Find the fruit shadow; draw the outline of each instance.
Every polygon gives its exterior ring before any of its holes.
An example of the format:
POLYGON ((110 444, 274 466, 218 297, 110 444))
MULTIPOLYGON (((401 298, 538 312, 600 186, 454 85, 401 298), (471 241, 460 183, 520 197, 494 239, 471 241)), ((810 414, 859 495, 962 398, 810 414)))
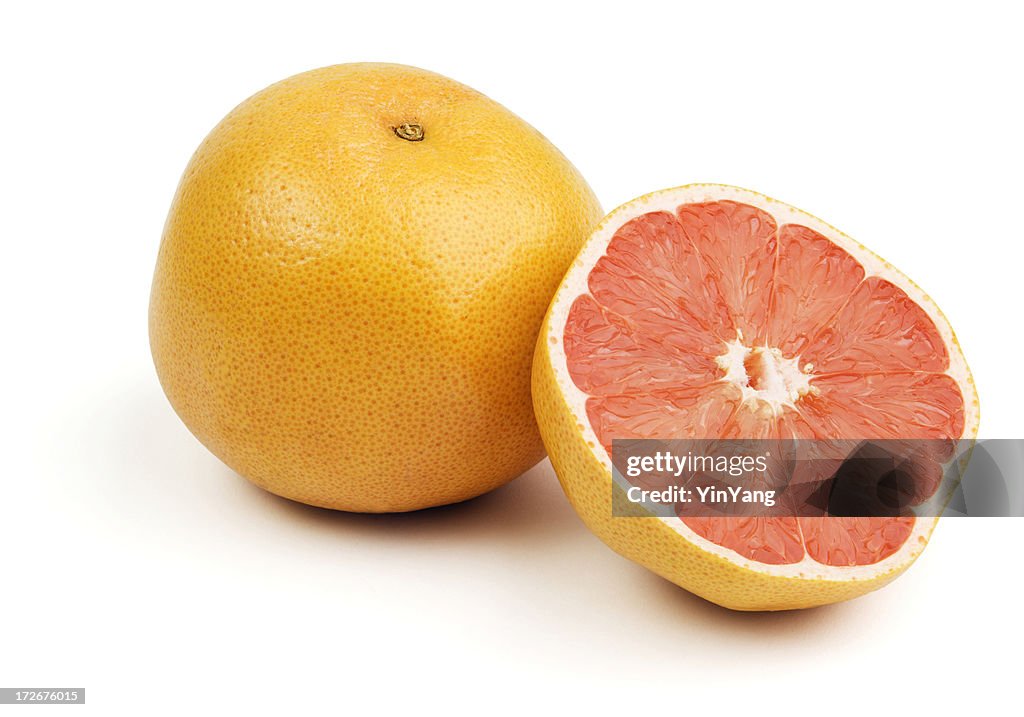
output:
MULTIPOLYGON (((565 567, 550 566, 553 573, 582 569, 578 558, 593 551, 593 567, 607 573, 607 582, 632 581, 642 598, 652 631, 677 630, 681 639, 692 640, 696 625, 710 634, 729 635, 740 641, 771 640, 796 643, 833 627, 849 606, 832 605, 809 609, 768 612, 744 612, 727 609, 703 599, 629 561, 611 554, 606 546, 593 539, 564 496, 547 459, 504 487, 463 503, 392 515, 349 513, 304 505, 269 493, 245 481, 248 488, 263 509, 282 514, 286 518, 310 529, 353 534, 378 542, 432 542, 440 546, 491 543, 488 549, 520 553, 538 560, 565 560, 565 567)), ((608 596, 607 610, 614 610, 613 596, 608 596)), ((238 480, 245 480, 230 472, 238 480)))
MULTIPOLYGON (((515 544, 533 550, 564 538, 566 532, 585 531, 563 494, 547 460, 542 461, 505 486, 478 497, 456 504, 405 513, 375 514, 348 513, 301 504, 265 491, 215 459, 186 431, 153 380, 107 389, 118 399, 105 404, 111 412, 104 421, 87 421, 79 415, 68 419, 85 431, 106 428, 103 475, 108 482, 127 475, 132 479, 124 485, 103 488, 118 502, 135 501, 136 506, 151 501, 162 501, 165 510, 177 510, 166 499, 167 493, 209 496, 214 489, 218 500, 230 501, 232 514, 244 523, 246 515, 261 514, 301 532, 341 535, 383 544, 409 543, 419 541, 464 546, 479 542, 515 544), (196 485, 181 491, 182 480, 196 485), (213 489, 204 486, 212 480, 220 487, 213 489), (148 476, 146 482, 135 479, 140 474, 148 476)), ((87 444, 97 445, 97 438, 88 438, 87 444)))
MULTIPOLYGON (((536 565, 541 580, 569 577, 568 590, 580 592, 575 598, 591 603, 585 614, 564 616, 568 619, 603 621, 609 614, 641 604, 650 631, 670 630, 684 640, 693 641, 695 626, 709 634, 734 635, 740 641, 775 639, 787 642, 823 632, 842 619, 849 605, 829 606, 807 610, 764 613, 731 611, 706 601, 610 551, 590 533, 569 504, 547 459, 505 486, 469 501, 407 513, 377 514, 346 513, 298 503, 262 490, 219 462, 214 475, 192 475, 194 481, 222 480, 243 514, 253 511, 277 518, 296 529, 335 538, 339 537, 392 546, 424 542, 440 549, 495 551, 509 561, 536 565), (629 586, 625 592, 616 591, 615 587, 629 586)), ((121 404, 114 456, 127 445, 135 447, 125 475, 135 475, 146 468, 150 476, 164 478, 142 484, 158 494, 173 487, 181 477, 179 471, 190 462, 176 463, 177 470, 154 471, 151 461, 156 454, 205 452, 184 434, 162 396, 147 385, 121 404)), ((134 495, 132 489, 116 493, 134 495)))
POLYGON ((842 603, 797 610, 759 611, 742 611, 725 608, 704 599, 644 569, 643 575, 633 576, 645 583, 644 588, 650 591, 652 605, 658 605, 658 620, 662 625, 675 623, 683 633, 692 629, 693 623, 697 622, 719 634, 727 634, 737 638, 756 640, 773 639, 785 642, 799 642, 808 636, 829 631, 844 619, 844 613, 849 613, 855 603, 842 603))
POLYGON ((468 540, 491 540, 505 543, 512 535, 520 546, 538 544, 549 545, 565 532, 585 529, 569 506, 552 472, 548 461, 544 460, 508 484, 488 493, 460 503, 401 513, 352 513, 306 505, 270 493, 248 482, 225 466, 224 471, 246 484, 248 492, 261 508, 279 514, 300 527, 318 531, 352 533, 381 542, 425 541, 465 545, 468 540))

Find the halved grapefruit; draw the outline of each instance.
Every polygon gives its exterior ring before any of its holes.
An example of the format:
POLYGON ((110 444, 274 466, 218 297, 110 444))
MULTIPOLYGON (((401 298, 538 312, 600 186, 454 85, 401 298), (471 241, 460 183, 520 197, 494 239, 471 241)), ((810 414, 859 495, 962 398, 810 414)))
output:
POLYGON ((746 517, 742 518, 619 517, 613 516, 611 446, 613 438, 666 438, 957 439, 976 436, 980 410, 971 374, 950 325, 933 301, 906 276, 847 236, 809 214, 754 192, 728 186, 699 184, 652 193, 618 208, 601 222, 564 279, 549 310, 538 341, 533 370, 533 397, 542 436, 561 484, 581 518, 608 546, 686 589, 723 606, 743 610, 776 610, 816 606, 856 597, 884 585, 904 571, 923 550, 937 520, 933 518, 746 517))

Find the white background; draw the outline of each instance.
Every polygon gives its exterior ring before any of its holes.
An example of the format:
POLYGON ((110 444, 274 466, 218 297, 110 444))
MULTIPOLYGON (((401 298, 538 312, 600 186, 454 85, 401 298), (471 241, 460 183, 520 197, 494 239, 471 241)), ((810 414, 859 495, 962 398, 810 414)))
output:
POLYGON ((578 165, 607 209, 647 191, 694 181, 719 181, 753 188, 806 209, 843 229, 912 275, 950 316, 978 382, 985 437, 1022 437, 1020 291, 1024 209, 1021 17, 975 2, 959 6, 878 4, 556 3, 333 2, 315 5, 285 0, 225 7, 210 3, 7 6, 1 32, 3 370, 0 517, 0 686, 81 686, 89 690, 86 708, 39 708, 105 714, 241 713, 241 709, 358 714, 534 711, 801 712, 985 707, 1019 697, 1022 520, 946 520, 916 567, 889 588, 851 603, 793 614, 734 614, 701 601, 614 554, 588 533, 565 501, 546 462, 503 490, 464 505, 411 515, 374 518, 308 509, 265 494, 225 468, 192 438, 164 400, 151 365, 145 330, 149 284, 166 211, 181 171, 200 140, 231 107, 273 81, 313 67, 362 59, 402 62, 442 72, 490 95, 540 129, 578 165))

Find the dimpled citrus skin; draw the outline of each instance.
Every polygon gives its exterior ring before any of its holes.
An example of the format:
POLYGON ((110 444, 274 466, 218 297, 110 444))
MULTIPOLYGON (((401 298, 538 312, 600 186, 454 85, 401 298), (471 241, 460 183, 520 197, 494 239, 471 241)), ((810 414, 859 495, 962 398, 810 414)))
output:
POLYGON ((545 456, 529 398, 533 344, 552 293, 602 211, 579 172, 542 135, 497 103, 452 80, 413 67, 351 63, 302 73, 269 87, 235 108, 204 140, 185 171, 172 205, 159 252, 150 305, 150 340, 157 373, 174 409, 200 441, 231 468, 269 491, 304 503, 342 510, 370 512, 406 511, 465 500, 507 483, 545 456), (422 141, 402 140, 393 129, 407 123, 422 127, 422 141))

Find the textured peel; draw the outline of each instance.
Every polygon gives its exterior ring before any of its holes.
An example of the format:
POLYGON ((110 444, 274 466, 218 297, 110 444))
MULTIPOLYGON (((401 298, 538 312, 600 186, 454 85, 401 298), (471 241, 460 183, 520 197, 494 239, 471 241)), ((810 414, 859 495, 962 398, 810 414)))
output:
POLYGON ((544 457, 530 402, 530 363, 534 340, 553 290, 601 214, 597 199, 571 163, 535 129, 496 102, 446 77, 408 66, 367 63, 329 67, 296 75, 263 90, 239 105, 204 140, 184 172, 167 219, 151 291, 150 343, 161 384, 178 414, 198 439, 230 467, 267 490, 304 503, 352 511, 406 511, 465 500, 504 484, 544 457))

